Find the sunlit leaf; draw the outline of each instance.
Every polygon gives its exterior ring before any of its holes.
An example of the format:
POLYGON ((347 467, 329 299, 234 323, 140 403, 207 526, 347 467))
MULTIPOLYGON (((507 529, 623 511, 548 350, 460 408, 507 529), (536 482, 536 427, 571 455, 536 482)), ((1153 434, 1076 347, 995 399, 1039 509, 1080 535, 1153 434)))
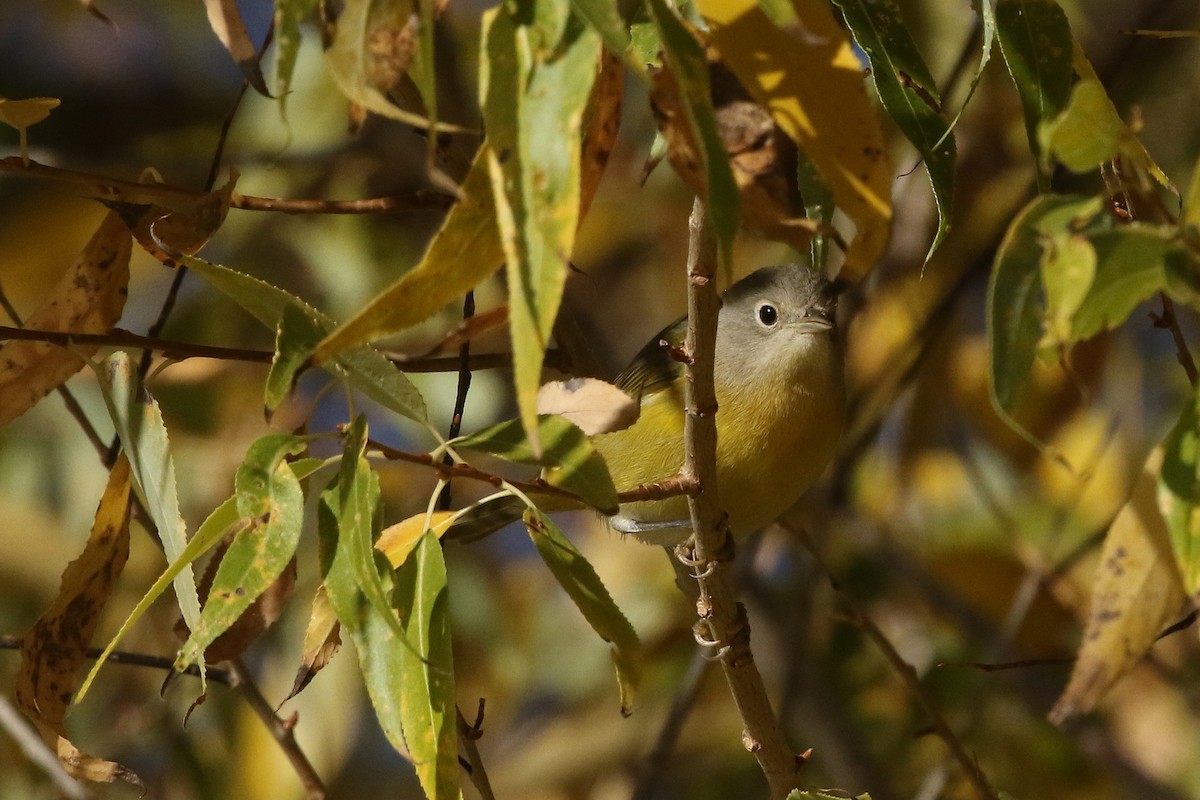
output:
MULTIPOLYGON (((166 429, 158 404, 138 381, 135 367, 127 353, 118 351, 104 360, 97 371, 104 397, 125 453, 130 461, 136 489, 155 527, 169 563, 178 560, 188 544, 186 526, 180 514, 175 467, 166 429)), ((189 628, 194 629, 199 619, 200 610, 192 568, 187 563, 173 580, 182 616, 189 628)))
POLYGON ((624 429, 633 424, 639 416, 640 404, 613 384, 593 378, 573 378, 565 381, 556 381, 544 384, 538 391, 538 414, 543 415, 558 415, 568 420, 588 436, 624 429))
MULTIPOLYGON (((335 327, 329 318, 292 294, 251 276, 192 257, 184 257, 183 263, 273 331, 278 329, 285 310, 289 305, 298 308, 327 334, 335 327)), ((371 347, 353 346, 335 356, 335 361, 342 374, 360 391, 386 408, 418 421, 427 419, 424 400, 417 389, 405 375, 381 353, 371 347)))
POLYGON ((618 510, 617 494, 602 458, 582 431, 563 417, 551 415, 538 416, 539 438, 543 447, 540 456, 534 449, 522 426, 516 421, 504 422, 480 432, 453 440, 452 444, 456 449, 489 453, 514 462, 543 465, 546 469, 546 477, 549 482, 578 495, 604 513, 611 514, 618 510))
POLYGON ((80 673, 87 660, 87 650, 129 553, 129 517, 131 505, 131 472, 128 460, 122 454, 113 468, 96 513, 91 533, 82 553, 64 569, 58 594, 50 606, 21 638, 21 664, 14 683, 13 692, 16 705, 35 725, 46 743, 63 755, 62 762, 70 775, 88 780, 109 782, 121 779, 141 785, 136 775, 121 765, 81 753, 68 741, 64 718, 80 673))
POLYGON ((503 264, 505 258, 497 229, 485 144, 480 150, 460 188, 460 195, 427 248, 419 264, 370 301, 361 312, 344 323, 326 337, 312 354, 315 362, 322 363, 342 352, 405 329, 424 321, 491 275, 503 264))
POLYGON ((837 205, 856 224, 857 234, 848 246, 841 275, 849 281, 864 277, 885 249, 892 217, 891 200, 892 168, 884 146, 879 118, 868 97, 862 67, 845 32, 837 24, 828 5, 820 0, 794 0, 798 16, 802 21, 804 35, 794 35, 775 26, 753 0, 702 0, 697 5, 711 27, 711 43, 753 97, 770 111, 775 120, 809 157, 834 195, 837 205))
POLYGON ((215 34, 233 58, 248 83, 263 96, 270 97, 259 63, 257 48, 249 37, 236 0, 204 0, 209 22, 215 34))
POLYGON ((446 570, 440 543, 434 534, 428 532, 419 541, 413 553, 398 569, 395 578, 394 603, 409 640, 421 643, 420 658, 408 653, 402 663, 401 717, 407 745, 426 796, 434 800, 459 798, 458 779, 459 775, 456 704, 446 570))
POLYGON ((1000 0, 995 7, 996 30, 1004 58, 1021 100, 1030 147, 1039 163, 1039 185, 1044 192, 1049 189, 1049 175, 1041 168, 1042 154, 1038 133, 1039 125, 1056 118, 1067 105, 1071 89, 1073 41, 1069 23, 1061 8, 1052 0, 1000 0))
POLYGON ((489 140, 488 172, 491 178, 497 221, 507 269, 515 390, 521 419, 537 451, 536 397, 545 353, 559 307, 579 218, 581 147, 579 133, 601 50, 600 38, 563 4, 550 0, 533 3, 528 18, 503 5, 485 14, 483 36, 486 58, 481 66, 481 103, 489 140))
POLYGON ((634 696, 641 677, 642 663, 641 644, 634 629, 616 605, 591 565, 549 518, 532 507, 524 515, 525 525, 540 555, 554 576, 599 636, 613 645, 612 655, 616 669, 622 714, 627 715, 632 712, 634 696))
POLYGON ((1072 339, 1072 319, 1092 286, 1096 273, 1097 258, 1095 249, 1085 236, 1068 231, 1062 231, 1045 236, 1041 274, 1046 300, 1046 332, 1038 349, 1050 347, 1053 351, 1068 345, 1072 339))
POLYGON ((1158 502, 1167 523, 1175 556, 1183 577, 1184 589, 1189 596, 1195 596, 1200 589, 1200 390, 1194 390, 1179 419, 1164 443, 1163 463, 1158 488, 1158 502))
POLYGON ((1162 630, 1183 613, 1187 596, 1172 545, 1172 537, 1156 498, 1159 471, 1163 460, 1162 448, 1155 449, 1133 487, 1132 496, 1116 517, 1106 537, 1092 591, 1089 615, 1070 681, 1048 716, 1058 725, 1094 708, 1119 678, 1140 661, 1162 630))
POLYGON ((647 62, 638 57, 632 42, 630 28, 622 18, 616 3, 606 0, 571 0, 571 4, 577 14, 589 24, 602 38, 605 46, 609 50, 627 66, 634 75, 644 81, 648 78, 645 66, 647 62))
POLYGON ((917 150, 929 176, 938 210, 939 220, 937 231, 926 256, 927 262, 950 229, 952 223, 956 152, 955 140, 942 113, 940 96, 935 83, 901 15, 899 7, 894 0, 836 0, 856 40, 870 59, 871 75, 884 106, 905 135, 917 150))
MULTIPOLYGON (((105 333, 119 321, 127 298, 131 239, 128 231, 117 215, 111 213, 106 215, 99 228, 58 283, 50 300, 25 320, 25 327, 33 330, 105 333)), ((23 413, 81 369, 85 362, 81 356, 94 354, 99 347, 76 347, 75 351, 42 342, 28 341, 12 341, 0 346, 0 427, 23 413)))
MULTIPOLYGON (((81 685, 76 698, 76 703, 82 700, 109 655, 132 626, 139 621, 179 574, 216 545, 230 532, 249 523, 239 515, 236 496, 229 498, 214 509, 196 531, 178 558, 174 560, 145 593, 98 658, 81 685)), ((299 480, 311 474, 323 464, 322 460, 308 458, 292 462, 288 465, 299 480)))
POLYGON ((180 670, 203 659, 207 648, 237 621, 256 599, 271 587, 291 562, 299 540, 303 515, 303 495, 298 479, 282 458, 300 451, 306 446, 303 437, 271 433, 252 444, 235 478, 237 514, 250 523, 240 529, 222 557, 197 624, 189 626, 191 632, 176 660, 176 669, 180 670))

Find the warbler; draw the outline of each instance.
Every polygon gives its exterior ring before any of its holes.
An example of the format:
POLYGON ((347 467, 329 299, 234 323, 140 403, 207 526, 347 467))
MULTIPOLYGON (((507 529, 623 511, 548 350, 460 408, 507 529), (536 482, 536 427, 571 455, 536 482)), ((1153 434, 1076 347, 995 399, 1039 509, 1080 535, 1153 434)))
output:
MULTIPOLYGON (((716 470, 719 506, 728 514, 728 525, 735 538, 747 536, 768 524, 796 502, 818 478, 833 455, 844 424, 845 396, 842 349, 835 330, 836 297, 829 282, 814 268, 799 263, 760 268, 727 288, 718 317, 714 371, 717 438, 716 470)), ((593 437, 593 444, 604 457, 618 492, 666 480, 676 475, 683 461, 684 368, 669 349, 683 343, 687 322, 686 316, 665 328, 638 353, 614 383, 640 403, 640 416, 631 427, 593 437)), ((615 529, 654 544, 673 545, 691 533, 686 498, 681 496, 663 500, 626 503, 610 521, 615 529)))

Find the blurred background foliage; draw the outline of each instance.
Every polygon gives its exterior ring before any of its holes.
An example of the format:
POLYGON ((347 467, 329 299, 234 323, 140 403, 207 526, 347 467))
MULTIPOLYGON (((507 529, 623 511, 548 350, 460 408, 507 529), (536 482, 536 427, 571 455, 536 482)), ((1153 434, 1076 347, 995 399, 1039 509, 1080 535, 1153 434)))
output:
MULTIPOLYGON (((878 649, 843 613, 845 604, 790 529, 807 528, 847 596, 883 630, 994 785, 1015 798, 1184 798, 1200 796, 1200 654, 1193 633, 1170 636, 1090 715, 1060 730, 1044 718, 1067 679, 1102 535, 1149 450, 1172 423, 1187 388, 1169 337, 1143 313, 1073 352, 1071 373, 1040 365, 1018 418, 1079 468, 1075 476, 1029 446, 998 419, 988 401, 984 301, 988 270, 1003 230, 1033 193, 1034 170, 1016 94, 996 57, 956 130, 959 156, 955 228, 929 264, 921 266, 936 220, 928 184, 911 146, 891 128, 896 222, 887 258, 843 301, 853 422, 837 461, 802 506, 739 550, 757 658, 795 746, 813 748, 807 782, 869 791, 875 800, 971 796, 919 706, 878 649), (1057 660, 990 672, 967 663, 1057 660)), ((694 656, 692 613, 660 551, 621 539, 588 514, 577 514, 567 527, 646 643, 648 673, 633 717, 621 718, 606 650, 515 530, 467 546, 447 545, 460 706, 468 713, 486 697, 482 753, 499 798, 628 798, 694 656)), ((105 0, 108 28, 71 0, 0 3, 0 93, 8 97, 55 96, 63 105, 30 134, 37 161, 131 180, 152 166, 170 183, 201 189, 224 121, 242 81, 195 0, 105 0)), ((639 185, 654 130, 644 87, 630 81, 620 140, 578 240, 564 308, 602 370, 611 377, 654 332, 684 311, 683 268, 691 194, 665 164, 639 185)), ((161 672, 113 665, 72 720, 78 742, 139 772, 151 798, 298 798, 301 787, 257 717, 222 686, 183 724, 198 685, 179 678, 160 697, 161 672)), ((223 163, 241 173, 238 192, 271 197, 359 198, 426 190, 424 138, 407 126, 372 116, 348 134, 347 104, 328 76, 314 32, 302 44, 286 120, 275 102, 249 92, 234 118, 223 163)), ((62 568, 84 542, 107 472, 55 396, 0 432, 0 633, 20 633, 53 599, 62 568)), ((298 216, 234 210, 203 256, 283 285, 339 319, 348 317, 415 260, 441 218, 437 210, 378 216, 298 216)), ((1192 29, 1200 24, 1193 2, 1082 0, 1062 4, 1119 111, 1142 120, 1141 139, 1177 185, 1186 187, 1200 147, 1200 42, 1131 36, 1127 29, 1192 29)), ((224 498, 247 445, 263 433, 260 366, 195 359, 164 368, 149 381, 166 417, 190 529, 224 498)), ((413 772, 378 731, 352 657, 343 653, 282 711, 300 715, 295 734, 336 797, 421 797, 413 772)), ((0 174, 0 278, 18 311, 36 308, 105 213, 71 186, 0 174)), ((759 796, 762 778, 739 742, 740 725, 722 679, 710 669, 654 797, 699 799, 759 796)), ((978 50, 974 13, 964 2, 902 4, 904 16, 952 109, 962 102, 978 50)), ((475 127, 479 3, 450 3, 437 31, 441 117, 475 127)), ((187 280, 164 337, 230 346, 271 348, 270 334, 199 280, 187 280)), ((278 703, 292 684, 315 576, 314 547, 302 544, 298 599, 248 657, 270 702, 278 703)), ((106 641, 163 566, 161 554, 135 529, 133 554, 96 639, 106 641)), ((156 316, 172 274, 143 253, 136 255, 123 327, 141 332, 156 316)), ((380 467, 387 523, 424 510, 433 482, 430 471, 394 463, 380 467)), ((476 374, 463 429, 475 430, 515 414, 505 372, 476 374)), ((43 774, 0 734, 0 796, 13 799, 56 796, 43 774)), ((285 430, 311 412, 316 430, 346 419, 338 392, 313 400, 321 382, 308 379, 274 425, 285 430)), ((121 647, 169 656, 176 650, 174 605, 164 599, 121 647)), ((456 376, 414 375, 440 428, 450 419, 456 376)), ((783 246, 745 235, 735 250, 738 275, 791 256, 783 246)), ((419 354, 460 317, 452 308, 390 344, 419 354)), ((86 369, 69 383, 97 425, 108 425, 94 379, 86 369)), ((428 446, 394 418, 378 418, 374 436, 409 450, 428 446)), ((261 41, 272 13, 269 1, 240 3, 253 39, 261 41)), ((0 686, 10 686, 18 664, 15 652, 0 651, 0 686)), ((504 302, 495 278, 477 293, 481 310, 504 302)), ((136 787, 92 788, 97 797, 137 797, 136 787)), ((16 133, 0 129, 0 152, 16 152, 16 133)), ((498 334, 475 344, 477 352, 507 348, 498 334)), ((1184 330, 1196 342, 1196 318, 1184 315, 1184 330)))

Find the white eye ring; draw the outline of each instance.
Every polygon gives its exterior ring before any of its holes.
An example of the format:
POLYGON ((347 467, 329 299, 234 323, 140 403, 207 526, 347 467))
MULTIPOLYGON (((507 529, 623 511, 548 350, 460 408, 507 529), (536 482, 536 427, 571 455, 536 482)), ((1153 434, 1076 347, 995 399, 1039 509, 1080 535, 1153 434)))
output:
POLYGON ((770 302, 761 302, 756 309, 756 318, 760 325, 767 328, 771 328, 777 325, 779 320, 779 314, 778 310, 774 304, 770 302))

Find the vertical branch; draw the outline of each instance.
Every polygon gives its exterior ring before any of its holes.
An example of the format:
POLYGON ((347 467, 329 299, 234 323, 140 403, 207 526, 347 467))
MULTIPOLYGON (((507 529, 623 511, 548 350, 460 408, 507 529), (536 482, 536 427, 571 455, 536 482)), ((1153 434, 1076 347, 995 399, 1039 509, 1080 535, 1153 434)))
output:
POLYGON ((719 505, 716 481, 716 401, 713 371, 720 300, 715 288, 716 246, 701 199, 697 199, 689 222, 690 234, 688 265, 688 328, 684 348, 685 382, 684 463, 680 475, 697 480, 702 490, 688 500, 693 531, 691 556, 686 553, 686 544, 677 549, 677 557, 692 567, 699 586, 697 640, 715 649, 745 728, 742 736, 743 744, 755 756, 767 780, 772 800, 781 800, 798 785, 798 768, 804 761, 792 752, 776 719, 750 647, 750 631, 744 606, 737 600, 730 568, 734 548, 719 505))

